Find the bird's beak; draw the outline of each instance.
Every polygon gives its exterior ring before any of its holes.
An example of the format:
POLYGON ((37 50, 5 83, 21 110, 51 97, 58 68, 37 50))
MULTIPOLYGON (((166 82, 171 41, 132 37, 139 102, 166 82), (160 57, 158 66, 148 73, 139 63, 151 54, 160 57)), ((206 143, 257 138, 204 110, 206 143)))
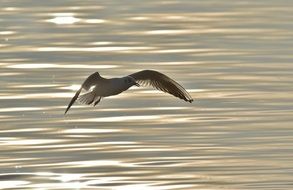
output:
POLYGON ((136 81, 135 85, 138 87, 140 87, 140 83, 139 85, 136 81))

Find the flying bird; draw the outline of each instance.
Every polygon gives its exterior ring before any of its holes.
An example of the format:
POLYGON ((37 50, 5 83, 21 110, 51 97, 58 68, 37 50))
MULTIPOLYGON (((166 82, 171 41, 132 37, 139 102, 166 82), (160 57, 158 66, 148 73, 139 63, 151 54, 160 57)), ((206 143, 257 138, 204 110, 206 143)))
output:
POLYGON ((94 73, 87 78, 83 83, 79 89, 71 100, 64 114, 66 114, 74 102, 78 99, 79 102, 87 105, 91 105, 96 106, 100 102, 102 98, 119 94, 128 89, 134 85, 138 86, 138 87, 142 85, 147 86, 152 86, 157 89, 170 94, 183 100, 192 103, 193 99, 183 87, 175 81, 169 77, 157 71, 151 70, 143 70, 124 77, 118 78, 112 78, 108 79, 104 78, 97 72, 94 73), (82 90, 87 92, 81 95, 80 94, 82 90))

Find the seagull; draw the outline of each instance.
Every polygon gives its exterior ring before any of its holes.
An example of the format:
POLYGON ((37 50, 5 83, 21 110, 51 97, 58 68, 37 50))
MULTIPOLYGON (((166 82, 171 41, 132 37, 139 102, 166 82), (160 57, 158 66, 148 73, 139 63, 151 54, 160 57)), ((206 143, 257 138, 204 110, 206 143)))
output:
POLYGON ((151 86, 157 89, 170 94, 183 100, 192 103, 193 99, 183 87, 175 81, 169 77, 157 71, 151 70, 143 70, 124 77, 118 78, 112 78, 108 79, 104 78, 97 72, 94 73, 87 78, 83 83, 79 89, 71 100, 64 114, 66 114, 70 108, 76 100, 83 104, 96 106, 100 102, 102 98, 119 94, 127 90, 134 85, 139 87, 140 85, 147 86, 151 86), (87 92, 81 95, 79 95, 83 89, 87 92))

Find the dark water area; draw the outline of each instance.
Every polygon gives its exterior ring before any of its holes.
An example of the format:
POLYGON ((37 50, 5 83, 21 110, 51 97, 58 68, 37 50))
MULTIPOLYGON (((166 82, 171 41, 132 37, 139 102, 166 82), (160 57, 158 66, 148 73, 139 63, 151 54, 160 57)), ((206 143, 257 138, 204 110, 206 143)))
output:
POLYGON ((220 190, 293 189, 293 165, 293 121, 292 117, 293 105, 293 53, 293 1, 286 0, 232 1, 209 0, 203 1, 186 0, 154 1, 105 0, 97 1, 72 1, 0 0, 0 144, 0 189, 77 189, 154 190, 185 189, 220 190), (148 87, 134 87, 119 95, 103 99, 97 107, 85 106, 77 103, 64 115, 67 104, 85 78, 97 70, 104 77, 121 77, 144 69, 151 69, 163 72, 183 85, 195 100, 192 104, 183 101, 148 87))

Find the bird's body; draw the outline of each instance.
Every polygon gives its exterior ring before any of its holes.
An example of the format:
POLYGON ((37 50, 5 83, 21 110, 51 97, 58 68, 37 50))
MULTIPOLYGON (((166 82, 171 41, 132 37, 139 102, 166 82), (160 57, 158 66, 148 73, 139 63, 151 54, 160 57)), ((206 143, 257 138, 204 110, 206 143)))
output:
POLYGON ((97 83, 93 89, 92 91, 98 96, 100 96, 104 97, 116 95, 121 93, 131 87, 133 85, 124 82, 124 78, 113 78, 111 79, 106 79, 102 81, 97 83))
POLYGON ((100 76, 101 75, 97 72, 89 76, 84 82, 81 87, 76 93, 69 104, 65 112, 65 115, 77 98, 81 103, 89 105, 91 104, 96 105, 100 102, 101 98, 115 95, 119 94, 128 89, 133 85, 140 86, 140 84, 144 84, 153 86, 159 90, 166 92, 191 103, 193 100, 183 87, 173 80, 167 76, 159 72, 151 70, 144 70, 124 77, 107 79, 100 76), (82 90, 88 91, 87 92, 79 96, 82 90))

